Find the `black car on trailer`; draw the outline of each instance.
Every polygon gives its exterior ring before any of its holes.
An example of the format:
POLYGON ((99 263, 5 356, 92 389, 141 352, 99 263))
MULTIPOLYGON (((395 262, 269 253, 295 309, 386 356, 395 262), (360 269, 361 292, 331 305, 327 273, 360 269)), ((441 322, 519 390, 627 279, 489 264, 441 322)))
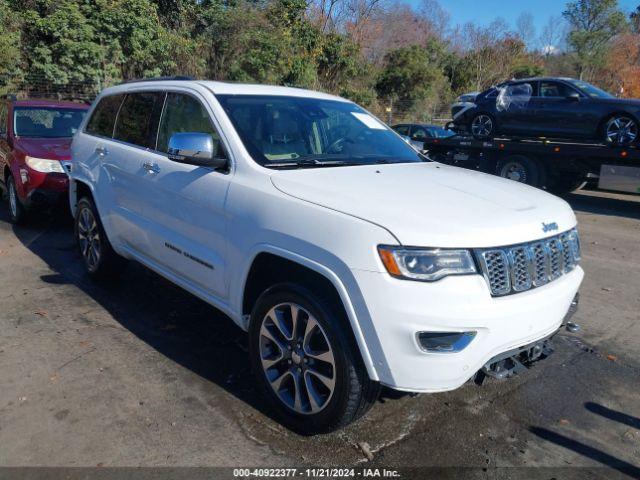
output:
POLYGON ((551 138, 568 138, 579 141, 590 141, 620 146, 632 145, 637 142, 640 128, 640 99, 621 99, 584 81, 569 78, 539 77, 508 81, 487 90, 462 103, 455 104, 452 108, 453 126, 458 132, 470 134, 479 140, 487 140, 501 135, 540 136, 551 138))

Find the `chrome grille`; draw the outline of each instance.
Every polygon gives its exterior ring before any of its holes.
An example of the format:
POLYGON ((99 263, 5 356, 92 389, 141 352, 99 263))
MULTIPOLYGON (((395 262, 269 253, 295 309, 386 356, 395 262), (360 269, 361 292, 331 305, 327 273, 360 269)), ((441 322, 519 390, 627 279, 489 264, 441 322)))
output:
POLYGON ((521 292, 544 285, 573 270, 578 264, 580 260, 580 245, 577 231, 573 229, 565 233, 536 242, 490 249, 484 249, 476 250, 476 255, 484 276, 487 281, 493 296, 501 296, 513 293, 521 292))

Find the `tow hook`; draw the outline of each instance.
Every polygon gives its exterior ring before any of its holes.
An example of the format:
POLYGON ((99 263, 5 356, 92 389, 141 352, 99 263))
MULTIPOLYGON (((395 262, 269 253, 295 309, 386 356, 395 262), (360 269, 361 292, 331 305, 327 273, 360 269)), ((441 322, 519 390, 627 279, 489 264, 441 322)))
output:
POLYGON ((487 376, 499 379, 503 379, 511 377, 529 368, 536 362, 544 359, 550 356, 554 350, 552 342, 552 338, 564 327, 569 333, 576 333, 582 329, 577 323, 569 321, 577 311, 579 300, 579 294, 576 294, 558 330, 547 337, 537 341, 503 353, 489 360, 477 373, 474 378, 475 384, 482 385, 487 376))
POLYGON ((578 323, 571 322, 567 322, 565 325, 566 330, 571 333, 576 333, 580 331, 581 329, 580 325, 576 324, 578 323))

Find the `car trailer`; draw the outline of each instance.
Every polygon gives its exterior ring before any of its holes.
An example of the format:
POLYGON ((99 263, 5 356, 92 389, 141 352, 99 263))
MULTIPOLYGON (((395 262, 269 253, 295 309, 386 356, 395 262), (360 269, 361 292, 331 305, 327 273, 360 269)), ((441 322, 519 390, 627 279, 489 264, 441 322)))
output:
POLYGON ((570 141, 508 137, 489 140, 478 140, 471 136, 458 134, 449 138, 425 139, 424 150, 431 159, 443 163, 477 170, 521 182, 559 194, 568 193, 581 187, 589 181, 597 180, 599 188, 621 192, 640 193, 640 149, 635 146, 618 147, 601 144, 576 143, 570 141))

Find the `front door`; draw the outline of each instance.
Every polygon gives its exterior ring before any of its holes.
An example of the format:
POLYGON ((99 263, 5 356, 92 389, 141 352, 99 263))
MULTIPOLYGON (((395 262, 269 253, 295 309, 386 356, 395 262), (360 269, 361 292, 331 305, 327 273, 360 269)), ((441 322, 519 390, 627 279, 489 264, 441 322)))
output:
POLYGON ((226 229, 225 203, 230 182, 230 173, 173 161, 166 156, 169 140, 174 133, 185 132, 209 133, 218 147, 218 156, 225 156, 224 150, 209 113, 201 99, 189 93, 168 92, 158 131, 154 172, 147 175, 149 195, 146 214, 150 222, 149 237, 149 253, 153 260, 199 288, 221 299, 227 296, 225 281, 226 229))
POLYGON ((542 133, 547 136, 566 136, 570 137, 583 136, 588 136, 597 120, 591 114, 590 99, 565 83, 554 81, 541 81, 540 86, 538 116, 541 122, 542 133), (577 94, 579 97, 570 97, 577 94))

